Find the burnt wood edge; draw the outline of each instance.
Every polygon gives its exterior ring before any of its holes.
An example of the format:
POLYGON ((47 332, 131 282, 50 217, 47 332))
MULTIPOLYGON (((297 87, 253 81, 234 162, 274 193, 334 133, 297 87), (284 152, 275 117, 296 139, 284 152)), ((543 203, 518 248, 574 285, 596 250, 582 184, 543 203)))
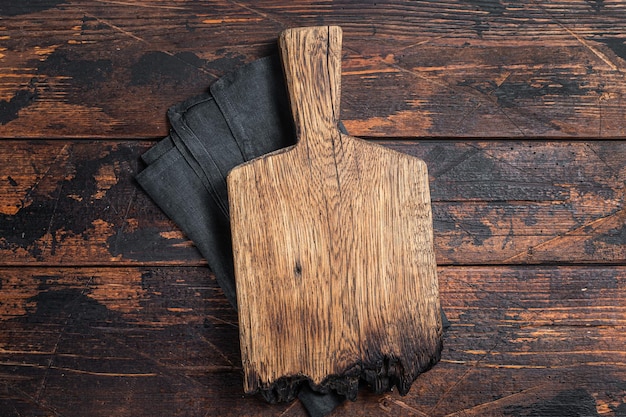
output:
POLYGON ((352 401, 356 401, 360 381, 366 382, 371 388, 374 393, 379 394, 393 390, 394 385, 402 396, 407 395, 413 383, 419 376, 432 368, 439 362, 443 348, 443 335, 438 338, 437 344, 432 355, 415 358, 413 366, 406 364, 400 359, 392 356, 384 355, 372 362, 359 361, 340 375, 329 375, 321 384, 315 384, 307 375, 294 375, 281 377, 270 384, 265 384, 258 380, 258 390, 246 393, 251 395, 259 394, 269 403, 289 402, 296 398, 301 387, 305 382, 314 392, 325 394, 333 391, 344 396, 352 401))

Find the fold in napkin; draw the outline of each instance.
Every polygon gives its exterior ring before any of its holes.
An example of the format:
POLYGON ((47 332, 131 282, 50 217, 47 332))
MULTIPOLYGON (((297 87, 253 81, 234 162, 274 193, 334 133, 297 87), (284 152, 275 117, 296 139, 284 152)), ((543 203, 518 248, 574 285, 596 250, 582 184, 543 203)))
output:
MULTIPOLYGON (((232 168, 258 156, 295 144, 296 138, 281 66, 278 57, 272 56, 255 61, 220 79, 211 85, 208 92, 172 107, 168 112, 171 127, 170 134, 142 155, 142 159, 148 166, 135 177, 139 184, 194 243, 208 263, 229 302, 236 308, 236 293, 228 208, 226 176, 232 168)), ((325 416, 345 399, 337 394, 318 394, 304 384, 298 397, 312 417, 325 416)))

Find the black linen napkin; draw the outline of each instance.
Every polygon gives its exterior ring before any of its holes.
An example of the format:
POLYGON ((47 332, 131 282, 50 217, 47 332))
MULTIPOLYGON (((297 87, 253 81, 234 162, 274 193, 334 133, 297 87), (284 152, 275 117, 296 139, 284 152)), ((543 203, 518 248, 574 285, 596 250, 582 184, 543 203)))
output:
MULTIPOLYGON (((296 138, 281 66, 278 57, 270 56, 246 65, 213 83, 207 93, 190 99, 171 108, 168 112, 171 127, 170 134, 142 155, 142 159, 148 165, 135 177, 139 184, 194 243, 207 261, 226 297, 235 308, 237 303, 229 220, 226 176, 233 167, 256 157, 295 144, 296 138)), ((318 394, 304 384, 298 397, 312 417, 324 417, 343 401, 344 397, 335 393, 318 394)))
MULTIPOLYGON (((278 56, 271 56, 252 62, 223 77, 211 85, 208 92, 175 105, 167 112, 171 127, 170 134, 141 156, 147 166, 135 177, 139 184, 161 208, 194 243, 207 262, 229 302, 236 308, 237 304, 230 229, 226 177, 231 169, 247 161, 279 149, 295 144, 296 138, 281 65, 278 56)), ((345 397, 332 392, 327 394, 316 393, 305 383, 298 396, 311 417, 324 417, 344 401, 345 397)), ((450 325, 442 310, 444 330, 450 325)), ((343 133, 348 133, 340 122, 339 127, 343 133)))

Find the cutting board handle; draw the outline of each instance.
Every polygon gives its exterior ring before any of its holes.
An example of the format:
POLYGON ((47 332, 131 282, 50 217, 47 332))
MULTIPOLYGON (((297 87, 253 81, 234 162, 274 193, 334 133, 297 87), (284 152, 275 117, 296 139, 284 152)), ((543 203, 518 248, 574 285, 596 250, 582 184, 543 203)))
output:
MULTIPOLYGON (((290 102, 298 140, 298 146, 306 145, 315 147, 315 142, 326 142, 332 134, 336 134, 340 113, 341 53, 342 31, 339 26, 319 26, 288 29, 281 33, 279 40, 279 44, 290 102)), ((323 146, 325 143, 316 143, 323 146)))

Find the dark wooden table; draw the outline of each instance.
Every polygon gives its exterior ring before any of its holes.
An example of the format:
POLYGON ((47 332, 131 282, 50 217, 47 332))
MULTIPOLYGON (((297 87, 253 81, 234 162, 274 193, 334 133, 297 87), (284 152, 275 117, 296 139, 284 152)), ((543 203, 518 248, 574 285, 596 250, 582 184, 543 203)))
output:
POLYGON ((236 312, 230 307, 197 250, 134 182, 141 154, 168 132, 166 108, 206 89, 215 79, 243 64, 276 51, 275 41, 282 28, 337 23, 344 28, 342 117, 350 133, 423 158, 429 165, 442 304, 451 322, 441 363, 417 380, 408 396, 363 394, 337 409, 335 416, 626 416, 626 79, 626 3, 619 1, 497 1, 477 0, 364 2, 348 1, 38 0, 0 2, 0 405, 1 416, 305 416, 301 403, 270 405, 255 397, 243 397, 236 312))

